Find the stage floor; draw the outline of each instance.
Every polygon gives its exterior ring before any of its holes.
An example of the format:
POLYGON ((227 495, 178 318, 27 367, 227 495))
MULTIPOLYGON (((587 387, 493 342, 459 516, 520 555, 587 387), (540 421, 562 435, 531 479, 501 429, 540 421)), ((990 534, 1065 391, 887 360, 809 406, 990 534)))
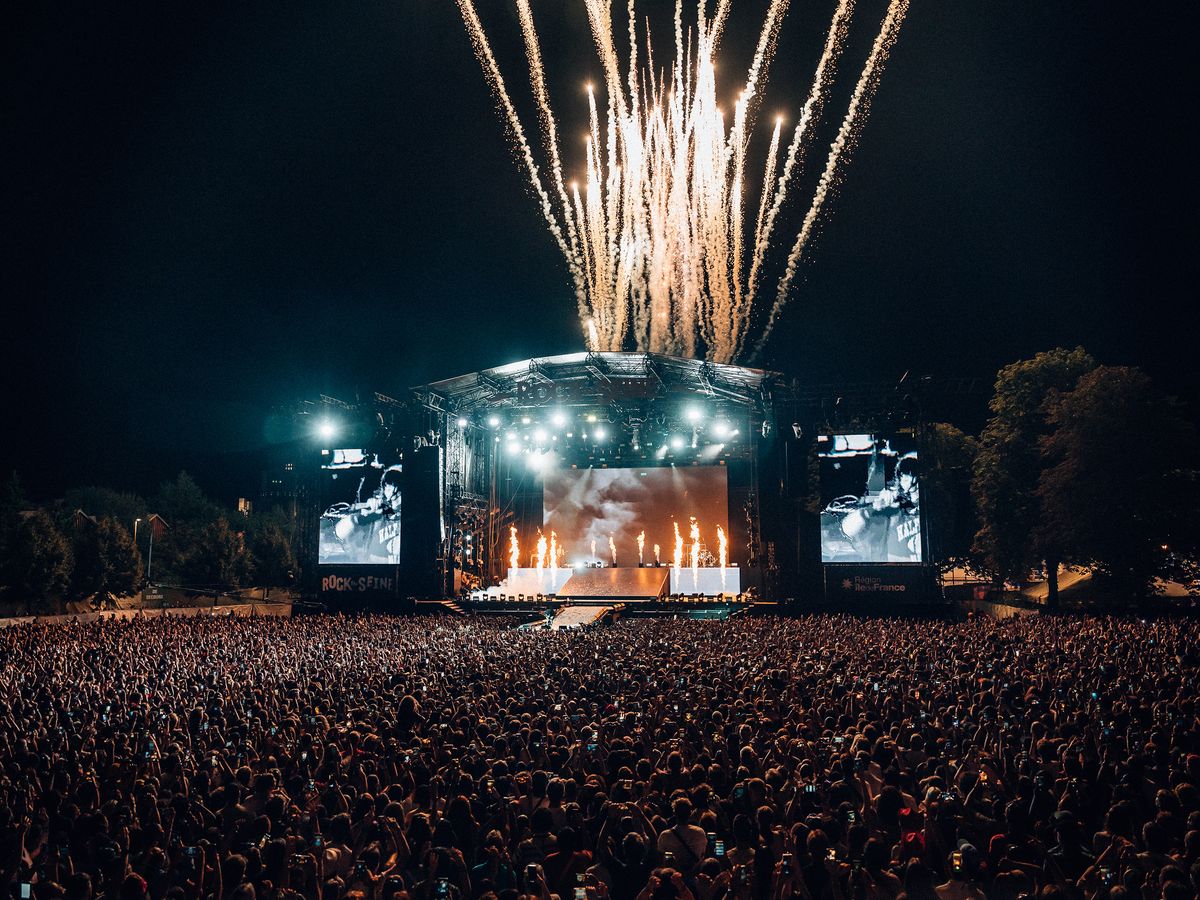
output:
POLYGON ((657 599, 666 593, 669 570, 661 568, 590 568, 576 571, 562 586, 557 593, 561 599, 583 600, 594 599, 647 600, 657 599))

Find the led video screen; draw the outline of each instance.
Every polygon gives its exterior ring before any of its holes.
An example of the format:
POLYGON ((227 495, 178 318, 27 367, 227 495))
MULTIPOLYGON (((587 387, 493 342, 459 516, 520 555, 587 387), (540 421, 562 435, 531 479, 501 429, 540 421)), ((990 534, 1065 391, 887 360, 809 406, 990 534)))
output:
POLYGON ((906 435, 845 434, 819 436, 817 442, 821 490, 821 508, 820 519, 822 560, 826 563, 918 563, 922 562, 918 460, 915 439, 906 435))
POLYGON ((401 521, 401 467, 393 456, 356 449, 331 450, 323 457, 321 490, 323 511, 320 521, 318 563, 322 565, 397 565, 400 561, 401 521))
POLYGON ((715 564, 718 548, 717 526, 728 535, 728 470, 720 466, 683 467, 564 469, 547 470, 543 476, 543 531, 555 531, 559 545, 565 548, 564 560, 571 565, 583 563, 613 565, 614 550, 617 566, 637 566, 639 561, 638 535, 644 533, 641 561, 649 565, 655 562, 654 545, 660 545, 659 562, 670 565, 675 548, 675 522, 688 549, 691 545, 690 529, 693 517, 700 532, 702 564, 715 564))

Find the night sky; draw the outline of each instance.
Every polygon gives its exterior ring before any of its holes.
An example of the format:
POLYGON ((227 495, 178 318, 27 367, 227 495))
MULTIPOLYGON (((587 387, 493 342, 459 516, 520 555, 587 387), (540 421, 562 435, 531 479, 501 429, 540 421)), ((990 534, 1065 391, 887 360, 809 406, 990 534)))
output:
MULTIPOLYGON (((582 348, 566 268, 528 193, 452 0, 396 0, 384 3, 128 3, 24 4, 9 14, 12 49, 5 57, 5 274, 9 433, 1 461, 40 499, 89 482, 145 491, 184 465, 205 466, 217 492, 252 491, 269 408, 323 392, 347 398, 377 390, 397 396, 409 386, 520 359, 582 348)), ((1163 388, 1196 402, 1195 330, 1176 316, 1195 305, 1197 267, 1192 126, 1195 92, 1190 26, 1133 3, 1114 13, 1044 0, 918 3, 913 6, 852 159, 765 363, 814 383, 895 379, 903 372, 991 377, 999 365, 1051 346, 1082 343, 1104 362, 1144 366, 1163 388)), ((554 105, 567 135, 583 131, 584 81, 600 74, 579 0, 536 2, 554 105)), ((783 32, 763 111, 793 113, 800 107, 833 4, 796 1, 783 32)), ((533 125, 515 15, 510 2, 478 2, 528 126, 533 125)), ((884 4, 860 0, 856 29, 817 149, 828 142, 884 4)), ((736 2, 721 74, 743 72, 766 0, 736 2)), ((581 142, 563 141, 569 168, 580 169, 581 142)), ((658 27, 671 4, 642 0, 658 27)), ((766 146, 772 116, 762 116, 755 146, 766 146)), ((783 233, 789 245, 800 215, 795 205, 783 233)))

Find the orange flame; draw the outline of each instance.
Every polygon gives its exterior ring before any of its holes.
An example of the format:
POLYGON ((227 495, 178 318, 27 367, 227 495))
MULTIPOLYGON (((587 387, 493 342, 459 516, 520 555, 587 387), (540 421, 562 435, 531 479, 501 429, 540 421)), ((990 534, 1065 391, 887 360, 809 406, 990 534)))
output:
POLYGON ((519 545, 517 535, 517 530, 515 526, 510 526, 510 549, 509 560, 511 568, 519 568, 519 545))
POLYGON ((690 555, 690 561, 693 577, 693 586, 695 587, 698 582, 699 554, 700 550, 700 530, 696 518, 691 516, 690 533, 691 542, 690 555))
POLYGON ((726 582, 727 554, 727 538, 722 527, 718 525, 717 530, 717 534, 719 546, 719 560, 722 590, 724 589, 726 582))
POLYGON ((638 557, 639 567, 643 562, 643 555, 645 540, 645 534, 644 530, 637 536, 638 557))

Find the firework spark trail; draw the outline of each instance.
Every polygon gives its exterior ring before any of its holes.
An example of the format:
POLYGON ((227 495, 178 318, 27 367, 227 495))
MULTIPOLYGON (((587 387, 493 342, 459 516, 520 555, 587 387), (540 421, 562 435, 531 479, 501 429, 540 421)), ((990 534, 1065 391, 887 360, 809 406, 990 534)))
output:
MULTIPOLYGON (((755 240, 753 260, 747 290, 747 308, 756 298, 758 277, 776 220, 785 200, 787 188, 799 159, 811 125, 820 119, 829 84, 836 70, 837 62, 843 49, 854 6, 854 0, 839 0, 814 76, 808 97, 805 102, 788 148, 784 165, 771 206, 755 240)), ((741 350, 750 324, 749 309, 737 323, 741 326, 737 341, 737 352, 741 350)))
MULTIPOLYGON (((543 215, 560 249, 570 264, 574 257, 555 215, 549 196, 543 186, 539 172, 522 125, 509 96, 501 73, 473 4, 472 0, 456 0, 474 48, 493 93, 501 104, 507 121, 519 149, 532 185, 539 198, 543 215)), ((577 296, 582 309, 586 303, 585 297, 580 296, 579 282, 576 278, 577 296)))
POLYGON ((518 12, 531 75, 531 82, 544 135, 544 140, 551 162, 551 171, 555 188, 559 196, 571 252, 568 262, 576 288, 576 296, 581 320, 586 320, 590 314, 587 304, 586 293, 580 289, 579 252, 578 237, 571 204, 566 193, 555 118, 549 100, 538 38, 528 0, 517 0, 518 12))
POLYGON ((853 93, 846 115, 831 147, 831 151, 821 176, 811 205, 787 260, 787 264, 765 327, 752 352, 751 359, 757 358, 772 330, 779 314, 785 303, 801 257, 823 205, 832 189, 842 155, 853 142, 856 131, 867 114, 873 94, 878 84, 880 71, 898 34, 909 5, 908 0, 891 0, 880 30, 873 44, 870 55, 853 93))
POLYGON ((551 569, 558 569, 558 560, 560 548, 558 546, 556 533, 551 530, 549 546, 549 564, 551 569))
MULTIPOLYGON (((754 120, 790 0, 770 0, 743 87, 726 120, 718 99, 714 57, 731 10, 731 0, 717 0, 712 19, 705 14, 713 0, 696 0, 694 27, 684 28, 683 0, 676 0, 673 12, 674 62, 657 72, 648 20, 643 43, 637 39, 636 0, 624 2, 629 55, 624 71, 618 53, 612 0, 583 0, 590 31, 602 65, 606 99, 603 114, 591 85, 588 89, 589 132, 585 145, 582 184, 565 184, 557 131, 530 0, 516 1, 552 185, 548 193, 472 1, 457 0, 485 77, 497 99, 553 235, 567 261, 588 346, 592 349, 621 350, 631 339, 639 349, 730 361, 742 355, 753 321, 761 321, 759 287, 775 228, 815 123, 819 122, 849 27, 855 0, 838 0, 809 93, 781 161, 781 125, 776 124, 765 163, 761 194, 750 231, 746 166, 754 120)), ((900 27, 909 0, 892 0, 881 33, 865 66, 766 319, 768 323, 751 356, 758 354, 794 282, 796 266, 866 112, 883 63, 900 27)))
POLYGON ((766 160, 761 199, 755 223, 754 238, 752 247, 757 248, 760 243, 764 221, 767 210, 772 198, 771 187, 774 180, 778 159, 778 150, 782 128, 782 117, 777 117, 766 160))

